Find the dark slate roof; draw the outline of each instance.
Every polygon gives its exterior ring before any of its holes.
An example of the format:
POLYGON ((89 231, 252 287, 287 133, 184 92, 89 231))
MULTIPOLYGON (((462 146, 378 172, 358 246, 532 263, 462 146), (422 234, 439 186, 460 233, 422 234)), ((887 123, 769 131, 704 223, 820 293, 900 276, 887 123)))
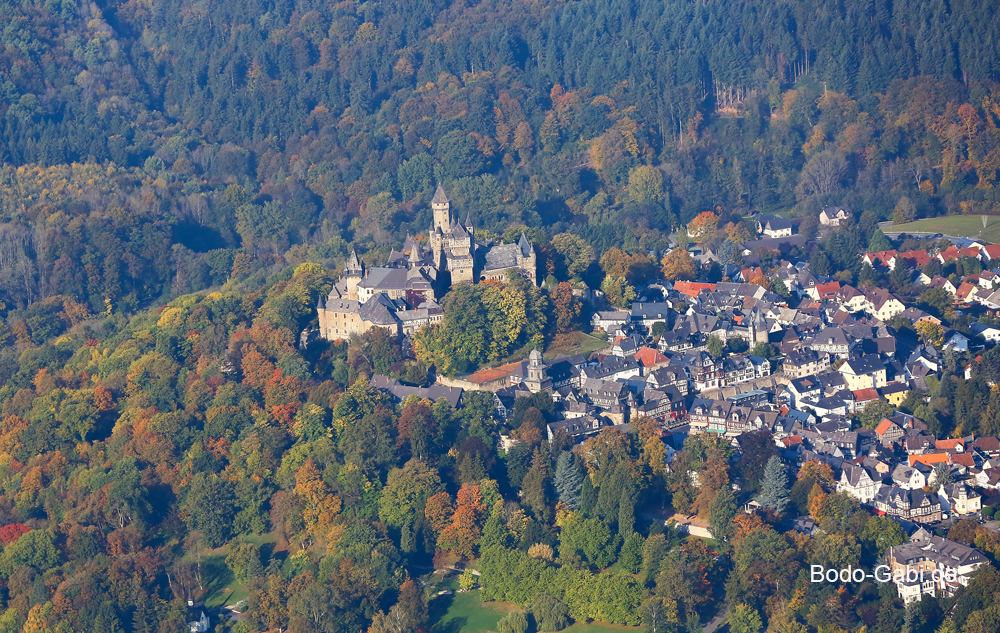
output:
POLYGON ((598 432, 602 426, 599 419, 588 416, 582 416, 582 417, 564 420, 555 421, 547 425, 548 430, 554 435, 558 430, 563 430, 571 437, 575 437, 592 433, 598 432))
POLYGON ((485 252, 485 265, 484 270, 488 271, 495 270, 501 270, 512 267, 517 266, 518 262, 517 256, 521 247, 517 244, 499 244, 491 247, 485 252))
POLYGON ((377 294, 359 307, 358 312, 359 316, 364 320, 379 325, 395 325, 397 322, 394 315, 398 307, 387 297, 383 294, 377 294))
POLYGON ((884 370, 886 369, 885 365, 879 356, 873 354, 869 354, 858 359, 847 361, 846 365, 857 375, 862 375, 884 370))
POLYGON ((397 400, 401 401, 412 395, 422 399, 426 398, 433 401, 443 398, 447 400, 452 408, 456 408, 460 401, 463 390, 457 387, 449 387, 435 383, 426 388, 414 387, 402 384, 398 380, 381 375, 373 375, 370 386, 389 392, 397 400))
POLYGON ((435 204, 442 204, 449 203, 449 200, 442 186, 439 183, 431 202, 435 204))

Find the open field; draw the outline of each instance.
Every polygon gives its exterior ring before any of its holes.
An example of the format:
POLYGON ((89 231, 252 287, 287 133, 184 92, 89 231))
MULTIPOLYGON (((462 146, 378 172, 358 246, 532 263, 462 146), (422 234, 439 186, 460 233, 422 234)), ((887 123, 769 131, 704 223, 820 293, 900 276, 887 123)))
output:
POLYGON ((609 343, 598 338, 582 332, 572 332, 562 335, 558 335, 544 355, 547 358, 554 358, 560 354, 569 355, 578 353, 586 356, 595 351, 607 347, 609 343))
MULTIPOLYGON (((517 606, 507 603, 482 603, 479 590, 436 597, 430 603, 430 613, 433 624, 431 629, 432 633, 488 633, 497 631, 497 622, 509 612, 518 610, 517 606)), ((563 631, 570 633, 635 633, 641 629, 632 627, 612 625, 594 622, 589 624, 577 623, 563 631)))
POLYGON ((1000 217, 994 216, 987 216, 987 228, 983 228, 981 216, 946 216, 934 218, 928 218, 905 224, 888 226, 882 229, 887 233, 913 233, 917 232, 938 233, 960 237, 976 237, 994 243, 1000 242, 1000 217))

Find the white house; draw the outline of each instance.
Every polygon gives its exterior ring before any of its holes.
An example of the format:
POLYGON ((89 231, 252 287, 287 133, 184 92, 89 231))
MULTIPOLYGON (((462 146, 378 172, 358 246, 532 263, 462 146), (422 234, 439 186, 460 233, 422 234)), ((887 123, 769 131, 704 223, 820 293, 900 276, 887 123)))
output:
POLYGON ((977 322, 970 323, 970 330, 974 335, 982 337, 984 339, 988 342, 1000 342, 1000 328, 993 326, 977 322))
POLYGON ((927 483, 925 475, 920 471, 905 464, 899 464, 891 471, 890 476, 894 484, 901 488, 909 490, 915 490, 922 489, 927 483))
POLYGON ((960 482, 939 487, 939 498, 941 502, 942 510, 948 512, 959 515, 971 514, 980 511, 982 507, 981 501, 982 499, 981 495, 970 490, 965 483, 960 482))
POLYGON ((617 311, 596 311, 592 318, 592 326, 596 329, 600 329, 606 332, 613 331, 629 322, 631 318, 630 312, 622 310, 617 311))
POLYGON ((828 226, 838 226, 847 219, 852 217, 852 213, 847 207, 841 206, 830 206, 823 209, 820 214, 819 219, 821 225, 828 226))
POLYGON ((875 496, 881 483, 874 480, 865 468, 844 463, 841 478, 837 483, 836 490, 845 492, 856 498, 861 503, 871 503, 875 496))

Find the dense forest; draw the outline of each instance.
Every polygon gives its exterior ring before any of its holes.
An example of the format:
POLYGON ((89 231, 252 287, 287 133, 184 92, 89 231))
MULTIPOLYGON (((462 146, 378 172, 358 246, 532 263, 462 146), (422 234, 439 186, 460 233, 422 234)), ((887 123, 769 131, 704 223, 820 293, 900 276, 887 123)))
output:
POLYGON ((376 262, 408 232, 418 236, 431 222, 426 203, 437 181, 445 184, 458 211, 471 213, 483 237, 502 236, 512 225, 527 225, 539 246, 563 231, 583 237, 601 252, 614 245, 633 253, 662 249, 670 229, 709 208, 728 213, 790 209, 814 216, 825 203, 848 204, 886 219, 905 195, 911 216, 993 212, 1000 157, 997 16, 988 1, 668 2, 447 3, 409 0, 395 3, 185 2, 4 2, 0 80, 0 300, 10 310, 53 295, 68 295, 94 313, 135 308, 239 277, 309 260, 330 263, 353 246, 376 262))

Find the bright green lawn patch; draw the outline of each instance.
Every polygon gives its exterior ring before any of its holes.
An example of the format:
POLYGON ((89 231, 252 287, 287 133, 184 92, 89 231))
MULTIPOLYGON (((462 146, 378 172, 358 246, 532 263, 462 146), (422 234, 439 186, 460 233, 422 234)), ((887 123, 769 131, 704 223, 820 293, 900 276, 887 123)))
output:
MULTIPOLYGON (((450 596, 439 596, 430 601, 430 615, 433 623, 431 633, 487 633, 497 631, 497 622, 509 612, 518 610, 517 606, 509 603, 495 602, 482 603, 479 590, 463 593, 456 593, 450 596)), ((612 625, 594 622, 589 624, 578 623, 564 630, 570 633, 636 633, 640 629, 633 627, 612 625)))
POLYGON ((1000 242, 1000 217, 987 216, 987 228, 983 228, 981 216, 964 215, 962 216, 947 216, 923 219, 910 223, 898 225, 892 225, 882 230, 888 233, 895 233, 902 232, 906 233, 923 232, 963 237, 976 237, 994 243, 1000 242))

